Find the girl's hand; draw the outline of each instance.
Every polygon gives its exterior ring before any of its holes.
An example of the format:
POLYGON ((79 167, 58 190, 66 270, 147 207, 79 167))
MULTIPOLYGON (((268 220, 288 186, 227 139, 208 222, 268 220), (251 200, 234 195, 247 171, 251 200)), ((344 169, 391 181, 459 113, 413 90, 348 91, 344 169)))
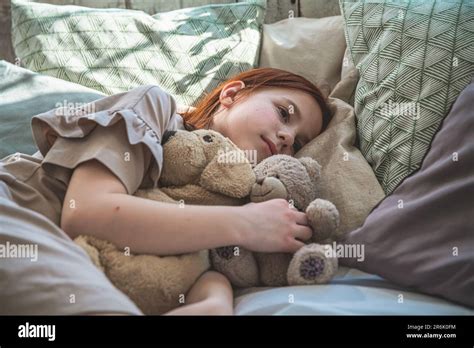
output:
POLYGON ((304 245, 303 241, 309 240, 313 232, 309 226, 306 214, 290 206, 289 202, 284 199, 273 199, 268 201, 257 203, 250 203, 240 207, 242 224, 241 237, 242 239, 240 245, 249 250, 259 252, 287 252, 294 253, 304 245))

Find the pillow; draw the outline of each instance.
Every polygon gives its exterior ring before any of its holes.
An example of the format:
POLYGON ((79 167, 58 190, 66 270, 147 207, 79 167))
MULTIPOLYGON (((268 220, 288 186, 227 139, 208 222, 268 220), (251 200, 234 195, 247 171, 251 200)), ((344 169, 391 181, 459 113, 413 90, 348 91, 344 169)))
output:
POLYGON ((474 308, 474 239, 472 221, 474 214, 474 141, 474 78, 471 84, 461 93, 439 131, 435 136, 419 170, 408 177, 370 213, 363 226, 347 235, 344 244, 351 245, 365 245, 364 259, 360 261, 354 258, 340 258, 341 263, 370 273, 374 273, 401 285, 412 287, 426 293, 440 296, 474 308))
POLYGON ((332 97, 340 99, 351 105, 353 108, 354 102, 356 88, 359 78, 359 74, 352 61, 349 57, 349 51, 347 47, 343 59, 340 80, 336 86, 331 93, 332 97))
POLYGON ((264 24, 263 29, 262 47, 260 57, 260 67, 269 67, 283 69, 303 76, 320 87, 326 82, 332 90, 340 79, 342 62, 346 45, 344 35, 343 20, 341 15, 317 19, 307 18, 290 18, 271 24, 264 24))
POLYGON ((433 137, 457 96, 469 82, 474 72, 474 37, 472 30, 474 19, 474 2, 458 0, 445 1, 429 0, 399 1, 369 0, 363 1, 341 0, 340 4, 345 23, 345 34, 351 57, 360 74, 355 97, 355 110, 357 118, 357 131, 360 142, 360 149, 372 167, 386 193, 392 192, 403 179, 418 169, 433 137))
MULTIPOLYGON (((340 212, 340 222, 339 235, 343 235, 362 225, 365 219, 377 203, 384 198, 384 193, 370 166, 355 145, 356 135, 354 108, 342 100, 329 96, 328 101, 333 117, 327 128, 324 132, 307 144, 294 155, 298 158, 307 156, 316 160, 322 165, 319 189, 319 196, 334 203, 340 212)), ((338 83, 334 91, 341 90, 338 83)), ((344 80, 339 84, 345 84, 344 80)))
POLYGON ((257 66, 262 27, 265 11, 265 0, 252 0, 237 3, 201 6, 162 13, 151 16, 141 11, 118 9, 97 9, 75 6, 60 6, 16 0, 12 0, 12 40, 16 56, 20 58, 23 66, 31 70, 80 84, 108 94, 120 93, 140 85, 157 84, 174 96, 179 104, 194 105, 204 92, 209 92, 221 82, 236 74, 257 66))
MULTIPOLYGON (((308 14, 310 17, 319 18, 340 15, 340 10, 339 6, 338 1, 334 0, 304 0, 298 2, 299 11, 300 15, 305 16, 308 14)), ((292 1, 290 2, 294 3, 297 1, 292 1)))
POLYGON ((103 97, 104 95, 94 90, 73 83, 36 73, 5 61, 1 59, 0 67, 0 158, 16 152, 32 154, 38 150, 32 137, 30 124, 32 116, 59 107, 67 106, 76 107, 77 103, 84 104, 103 97))

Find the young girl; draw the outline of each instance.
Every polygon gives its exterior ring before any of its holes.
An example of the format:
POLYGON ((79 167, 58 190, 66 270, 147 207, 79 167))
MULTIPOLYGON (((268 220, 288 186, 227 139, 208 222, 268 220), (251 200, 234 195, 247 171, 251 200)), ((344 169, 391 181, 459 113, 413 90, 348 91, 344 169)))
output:
MULTIPOLYGON (((0 184, 7 183, 6 196, 10 201, 9 208, 18 206, 33 214, 32 210, 47 218, 49 225, 45 228, 43 223, 33 223, 34 228, 19 228, 17 233, 9 233, 7 240, 16 242, 34 239, 28 231, 46 229, 45 239, 53 235, 64 240, 64 232, 73 239, 82 233, 111 241, 120 248, 128 247, 134 253, 171 255, 230 245, 239 245, 253 251, 264 252, 296 252, 312 234, 304 213, 296 211, 283 198, 260 203, 252 203, 239 207, 186 205, 183 210, 177 205, 153 201, 133 196, 138 188, 156 187, 163 166, 161 140, 165 131, 180 129, 212 129, 231 139, 242 150, 256 151, 258 162, 274 154, 293 155, 303 146, 324 131, 330 120, 330 113, 324 97, 315 85, 298 75, 272 68, 260 68, 241 73, 222 84, 201 100, 195 108, 178 115, 174 98, 157 86, 141 86, 130 91, 101 99, 73 112, 59 108, 33 117, 32 122, 33 135, 40 151, 34 155, 16 154, 7 157, 0 162, 0 184)), ((18 262, 6 265, 10 274, 24 274, 38 267, 47 274, 60 273, 48 281, 48 286, 61 287, 64 296, 75 291, 83 294, 82 307, 64 310, 57 299, 49 298, 49 310, 57 314, 67 313, 137 313, 115 291, 92 265, 84 261, 85 255, 74 249, 76 259, 60 269, 54 266, 64 260, 64 250, 59 251, 43 240, 40 245, 45 255, 51 256, 45 264, 40 266, 18 262), (101 303, 97 297, 98 286, 103 289, 104 298, 101 303)), ((208 271, 201 276, 186 296, 186 304, 167 314, 233 314, 232 288, 226 278, 219 273, 208 271)), ((16 314, 49 312, 37 308, 39 301, 30 300, 29 306, 18 304, 9 311, 16 314)), ((21 299, 28 296, 32 280, 25 276, 11 280, 19 283, 21 299)), ((46 289, 41 279, 35 279, 36 292, 46 289)), ((2 291, 0 301, 8 304, 10 293, 2 291)), ((2 213, 13 225, 20 224, 20 220, 2 213)), ((67 250, 77 247, 67 240, 67 250)))

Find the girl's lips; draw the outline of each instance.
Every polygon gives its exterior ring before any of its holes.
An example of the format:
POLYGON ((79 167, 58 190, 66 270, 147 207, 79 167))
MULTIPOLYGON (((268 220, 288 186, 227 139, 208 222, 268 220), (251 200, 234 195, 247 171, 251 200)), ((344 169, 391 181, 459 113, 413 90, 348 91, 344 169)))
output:
POLYGON ((271 155, 272 155, 276 154, 276 150, 275 146, 272 142, 268 140, 263 136, 261 137, 262 139, 266 144, 268 148, 271 155))

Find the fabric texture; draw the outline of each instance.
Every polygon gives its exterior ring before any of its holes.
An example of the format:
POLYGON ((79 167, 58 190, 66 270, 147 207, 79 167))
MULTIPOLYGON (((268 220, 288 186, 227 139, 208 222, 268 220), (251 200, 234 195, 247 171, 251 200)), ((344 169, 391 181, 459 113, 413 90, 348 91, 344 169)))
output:
POLYGON ((123 92, 140 85, 152 84, 159 85, 175 97, 179 104, 193 105, 205 92, 209 92, 229 77, 257 66, 266 0, 251 0, 232 4, 210 5, 167 12, 151 16, 140 11, 117 9, 97 9, 75 6, 59 6, 16 0, 12 0, 12 40, 16 56, 20 59, 22 66, 35 71, 86 86, 109 95, 123 92))
MULTIPOLYGON (((377 203, 385 197, 384 193, 371 168, 355 144, 356 140, 356 132, 354 108, 342 100, 329 96, 328 101, 333 118, 324 132, 303 147, 294 157, 300 158, 307 156, 316 160, 322 165, 320 180, 318 187, 319 197, 330 201, 338 208, 340 215, 340 234, 342 235, 353 230, 362 225, 366 217, 377 203)), ((346 85, 337 85, 334 91, 335 93, 346 88, 346 85)), ((340 83, 347 84, 347 80, 343 79, 340 83)))
POLYGON ((8 252, 7 257, 2 257, 0 264, 0 315, 75 315, 116 313, 138 315, 143 314, 130 299, 114 287, 106 277, 91 261, 88 255, 79 247, 59 228, 44 216, 17 204, 11 200, 8 187, 0 178, 0 243, 8 252))
POLYGON ((183 129, 182 117, 176 113, 176 104, 173 98, 158 86, 149 85, 136 88, 130 91, 103 98, 76 108, 60 107, 35 116, 31 119, 31 129, 39 151, 33 155, 18 153, 11 154, 0 161, 0 178, 8 184, 13 200, 23 207, 31 209, 45 216, 59 227, 64 197, 73 171, 79 164, 92 159, 97 160, 107 167, 126 187, 128 194, 134 194, 138 188, 149 188, 157 186, 163 162, 161 140, 163 133, 167 130, 183 129))
POLYGON ((357 130, 360 141, 360 149, 372 167, 385 192, 390 194, 403 179, 419 168, 433 137, 458 95, 468 84, 474 73, 474 2, 459 0, 443 1, 438 0, 388 1, 378 0, 356 1, 340 0, 340 4, 345 23, 345 35, 352 59, 360 74, 355 97, 355 110, 357 118, 357 130))
POLYGON ((80 85, 34 72, 4 61, 0 59, 0 159, 17 151, 18 152, 30 155, 37 151, 30 129, 31 116, 62 106, 71 106, 82 105, 105 96, 104 94, 80 85))
POLYGON ((260 67, 269 67, 283 69, 303 76, 320 87, 328 84, 329 89, 326 95, 333 89, 340 79, 341 69, 341 64, 346 46, 344 35, 343 19, 340 15, 318 19, 308 18, 290 18, 271 24, 264 24, 263 29, 262 47, 260 55, 260 67))
POLYGON ((174 98, 158 86, 152 85, 146 85, 135 88, 130 91, 116 94, 73 109, 62 107, 34 116, 31 121, 31 126, 34 138, 39 150, 44 158, 58 136, 70 139, 82 138, 86 136, 97 126, 107 127, 123 120, 126 124, 127 136, 126 140, 132 145, 144 144, 154 157, 150 174, 153 181, 153 187, 157 187, 157 183, 162 169, 163 157, 161 142, 163 134, 166 130, 174 130, 182 126, 182 117, 176 113, 177 106, 174 98))
POLYGON ((474 187, 474 98, 474 81, 462 92, 433 140, 429 151, 423 161, 420 169, 405 179, 395 191, 385 199, 370 213, 362 227, 348 234, 344 243, 352 245, 365 244, 365 259, 360 262, 353 258, 342 258, 339 263, 379 275, 398 284, 431 294, 440 296, 474 308, 474 236, 472 226, 474 187))
POLYGON ((441 298, 418 293, 407 287, 398 286, 375 275, 341 266, 330 284, 324 284, 301 286, 292 286, 272 288, 249 288, 235 291, 234 310, 236 315, 310 315, 314 316, 349 315, 411 315, 415 316, 426 315, 474 315, 474 310, 451 302, 441 298), (399 303, 400 295, 403 295, 403 303, 399 303))
POLYGON ((331 97, 336 98, 342 100, 350 105, 354 108, 354 101, 357 84, 359 80, 359 74, 352 61, 349 57, 349 51, 347 47, 346 48, 342 63, 341 73, 340 80, 331 93, 331 97))

